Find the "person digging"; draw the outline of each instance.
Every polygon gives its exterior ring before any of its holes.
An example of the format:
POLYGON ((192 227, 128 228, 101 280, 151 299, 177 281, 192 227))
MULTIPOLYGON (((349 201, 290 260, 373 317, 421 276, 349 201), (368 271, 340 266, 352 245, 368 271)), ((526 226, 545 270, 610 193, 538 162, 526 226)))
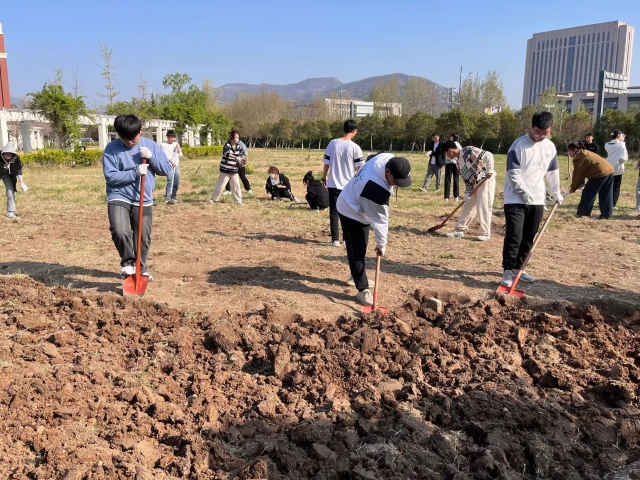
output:
POLYGON ((370 228, 374 231, 377 255, 384 256, 387 243, 389 216, 389 201, 394 186, 407 187, 411 185, 411 165, 405 157, 395 157, 388 152, 376 156, 364 165, 346 185, 337 199, 337 207, 345 241, 350 270, 355 286, 358 290, 356 297, 363 305, 373 305, 373 296, 370 290, 365 267, 365 261, 370 228))
POLYGON ((458 168, 466 187, 463 208, 454 231, 444 234, 450 238, 464 238, 465 232, 477 213, 482 233, 477 237, 477 241, 488 241, 491 237, 491 227, 492 211, 495 193, 495 182, 494 159, 492 153, 473 146, 461 148, 455 141, 448 141, 442 146, 447 159, 457 159, 458 168))

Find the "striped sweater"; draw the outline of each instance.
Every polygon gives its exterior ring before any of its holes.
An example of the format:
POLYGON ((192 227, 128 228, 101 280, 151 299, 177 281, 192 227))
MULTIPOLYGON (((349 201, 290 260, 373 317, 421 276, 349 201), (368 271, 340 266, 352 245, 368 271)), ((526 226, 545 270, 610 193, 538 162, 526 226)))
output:
POLYGON ((239 145, 232 146, 229 142, 224 144, 222 158, 220 165, 220 173, 234 174, 238 173, 238 169, 243 165, 244 158, 242 155, 243 153, 239 145))

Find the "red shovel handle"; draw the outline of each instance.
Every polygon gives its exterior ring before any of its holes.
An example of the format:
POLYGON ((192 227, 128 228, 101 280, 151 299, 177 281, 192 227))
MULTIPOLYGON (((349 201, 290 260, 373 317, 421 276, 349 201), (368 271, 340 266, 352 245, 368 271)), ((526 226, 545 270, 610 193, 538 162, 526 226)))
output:
MULTIPOLYGON (((137 289, 140 282, 141 270, 141 258, 142 242, 143 220, 144 201, 145 189, 145 183, 146 175, 142 175, 140 183, 140 194, 138 222, 137 241, 136 261, 135 284, 137 289)), ((142 164, 146 164, 148 159, 142 158, 142 164)))

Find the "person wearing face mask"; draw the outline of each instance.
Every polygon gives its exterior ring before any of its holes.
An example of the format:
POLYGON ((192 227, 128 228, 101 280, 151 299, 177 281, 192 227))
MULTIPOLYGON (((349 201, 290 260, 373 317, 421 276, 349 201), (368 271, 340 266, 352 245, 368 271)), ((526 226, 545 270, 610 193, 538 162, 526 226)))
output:
POLYGON ((7 199, 6 218, 14 220, 18 218, 16 210, 16 192, 19 183, 22 192, 29 190, 23 180, 22 171, 22 165, 20 159, 15 150, 12 143, 8 142, 3 148, 0 155, 2 158, 2 170, 0 170, 0 175, 5 187, 7 199))
POLYGON ((140 197, 141 177, 145 176, 145 190, 142 194, 143 198, 143 225, 142 230, 141 275, 148 276, 150 282, 152 278, 148 270, 148 256, 151 242, 153 202, 153 192, 155 185, 155 175, 168 176, 172 174, 173 168, 162 147, 152 140, 141 136, 142 122, 134 115, 120 115, 115 118, 114 127, 119 137, 108 144, 103 155, 103 172, 106 182, 106 190, 109 222, 112 239, 121 259, 121 275, 125 277, 135 274, 140 197), (148 163, 142 162, 143 157, 148 163))
POLYGON ((614 130, 610 135, 612 141, 605 143, 605 149, 607 153, 607 161, 611 164, 614 169, 613 180, 613 207, 616 208, 619 198, 622 179, 625 168, 625 164, 628 159, 628 154, 625 142, 626 136, 622 131, 614 130))
POLYGON ((210 203, 215 204, 219 199, 227 183, 229 183, 233 200, 237 205, 242 205, 242 193, 240 187, 239 175, 238 173, 241 166, 243 166, 245 159, 243 152, 239 144, 239 135, 237 131, 232 130, 229 135, 229 140, 224 144, 222 158, 220 165, 220 174, 213 191, 210 203))
MULTIPOLYGON (((543 216, 546 197, 545 177, 548 183, 549 190, 560 205, 563 201, 560 185, 559 167, 555 145, 549 139, 554 119, 551 112, 540 112, 533 115, 530 133, 515 140, 509 150, 507 158, 507 170, 504 185, 504 206, 506 229, 503 250, 503 278, 501 284, 509 288, 531 249, 543 216)), ((523 271, 519 281, 530 283, 534 281, 532 276, 523 271)))
POLYGON ((287 199, 293 202, 298 202, 298 199, 293 194, 291 190, 291 185, 289 180, 285 175, 280 173, 277 167, 271 166, 268 171, 269 175, 267 179, 265 187, 267 193, 271 198, 273 200, 287 199))

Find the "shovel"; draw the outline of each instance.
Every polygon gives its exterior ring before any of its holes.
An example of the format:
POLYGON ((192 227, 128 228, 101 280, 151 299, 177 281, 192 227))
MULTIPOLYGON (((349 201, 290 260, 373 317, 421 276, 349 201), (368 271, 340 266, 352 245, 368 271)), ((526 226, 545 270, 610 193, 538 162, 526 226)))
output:
POLYGON ((559 204, 557 201, 552 208, 546 220, 536 238, 529 253, 525 259, 521 267, 513 281, 511 287, 500 285, 499 286, 496 292, 499 293, 506 293, 522 299, 524 292, 516 289, 516 288, 521 276, 542 236, 557 208, 559 204))
MULTIPOLYGON (((150 277, 141 275, 141 258, 142 242, 143 220, 145 181, 146 175, 142 175, 140 183, 140 199, 139 208, 138 227, 135 274, 125 278, 123 285, 123 296, 137 296, 142 297, 144 294, 150 277)), ((142 158, 142 164, 146 164, 146 159, 142 158)))
POLYGON ((388 313, 388 308, 378 306, 378 289, 380 272, 381 262, 381 255, 378 254, 377 257, 375 277, 375 282, 373 296, 373 306, 366 305, 362 307, 362 313, 371 313, 375 311, 378 311, 382 313, 388 313))
MULTIPOLYGON (((443 221, 441 224, 431 227, 426 231, 430 232, 434 232, 440 229, 445 226, 445 225, 452 216, 464 205, 465 201, 462 201, 443 221)), ((480 181, 472 191, 469 196, 473 196, 483 183, 490 178, 493 174, 489 174, 481 181, 480 181)))

